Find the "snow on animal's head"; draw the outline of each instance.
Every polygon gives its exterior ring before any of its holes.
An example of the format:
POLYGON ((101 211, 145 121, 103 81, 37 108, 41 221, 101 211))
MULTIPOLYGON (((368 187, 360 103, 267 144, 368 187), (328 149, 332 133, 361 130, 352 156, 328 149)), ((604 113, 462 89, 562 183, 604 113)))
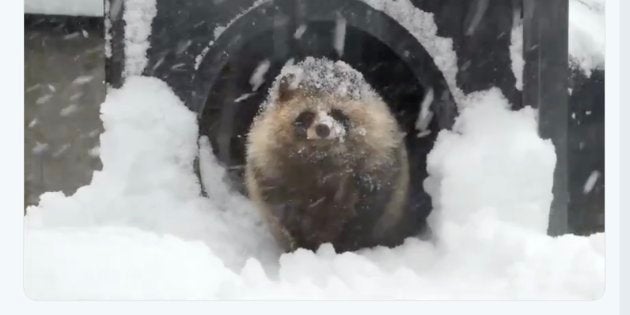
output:
POLYGON ((287 65, 283 68, 270 89, 268 97, 250 131, 248 143, 252 146, 266 146, 295 152, 309 152, 309 149, 344 154, 357 147, 371 147, 380 150, 395 146, 400 140, 399 129, 386 104, 364 79, 362 74, 343 62, 309 57, 296 65, 287 65))
POLYGON ((273 106, 292 97, 294 92, 305 91, 309 91, 344 99, 348 99, 358 101, 379 98, 376 93, 365 80, 362 74, 343 61, 334 61, 324 58, 318 58, 308 57, 296 64, 288 64, 284 66, 271 87, 269 96, 263 107, 273 106))

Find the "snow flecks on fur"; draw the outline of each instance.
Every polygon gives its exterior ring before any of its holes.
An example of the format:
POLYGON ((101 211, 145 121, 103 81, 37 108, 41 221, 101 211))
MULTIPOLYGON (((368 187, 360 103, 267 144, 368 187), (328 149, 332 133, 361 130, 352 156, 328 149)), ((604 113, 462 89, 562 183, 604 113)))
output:
POLYGON ((318 58, 308 57, 296 64, 288 63, 282 68, 281 72, 276 78, 270 89, 269 97, 263 106, 276 103, 275 97, 277 97, 280 83, 283 77, 289 79, 289 89, 295 89, 300 88, 306 90, 320 91, 326 94, 335 96, 343 99, 348 98, 352 100, 367 100, 381 97, 368 85, 362 74, 343 61, 333 61, 323 58, 318 58))

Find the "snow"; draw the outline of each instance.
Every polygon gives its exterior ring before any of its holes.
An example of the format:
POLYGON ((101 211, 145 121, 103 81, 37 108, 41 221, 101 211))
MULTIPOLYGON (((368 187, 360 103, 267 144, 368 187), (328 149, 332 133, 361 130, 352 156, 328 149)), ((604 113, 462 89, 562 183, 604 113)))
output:
POLYGON ((90 131, 87 136, 92 138, 97 136, 98 134, 99 136, 100 131, 99 129, 95 129, 91 131, 90 131))
POLYGON ((207 45, 209 46, 204 47, 204 49, 195 57, 195 61, 194 68, 196 70, 198 69, 205 56, 209 50, 211 45, 213 44, 213 41, 212 41, 207 45))
POLYGON ((512 70, 516 80, 515 86, 517 90, 522 91, 523 87, 523 72, 525 63, 523 55, 523 27, 522 20, 519 19, 515 22, 516 26, 512 29, 511 34, 511 40, 510 51, 512 70))
POLYGON ((28 245, 25 251, 25 289, 29 296, 41 299, 67 299, 78 300, 99 298, 104 299, 140 299, 147 297, 158 299, 201 299, 209 292, 217 292, 222 283, 235 278, 212 253, 209 248, 199 241, 188 242, 174 236, 149 233, 139 228, 131 227, 103 226, 86 228, 66 227, 52 228, 45 230, 31 230, 25 236, 24 242, 28 245), (36 260, 42 257, 46 257, 46 263, 36 260), (159 270, 166 271, 161 274, 154 273, 159 270))
MULTIPOLYGON (((239 252, 255 253, 259 242, 264 240, 262 229, 253 219, 236 217, 239 211, 227 213, 215 211, 216 207, 200 197, 200 186, 191 166, 197 153, 197 127, 195 114, 189 111, 163 82, 150 78, 130 77, 122 89, 112 91, 100 108, 105 131, 100 137, 100 157, 103 163, 103 171, 95 172, 91 184, 81 188, 71 197, 66 197, 60 192, 47 193, 41 196, 39 207, 27 208, 26 224, 30 228, 67 226, 76 227, 89 227, 114 225, 130 226, 161 234, 173 234, 185 239, 205 240, 208 244, 215 243, 212 249, 220 255, 228 266, 236 266, 246 259, 239 252), (237 244, 229 242, 245 231, 255 231, 256 236, 237 244)), ((264 249, 263 254, 273 251, 264 249)))
POLYGON ((88 154, 92 157, 99 157, 100 153, 100 148, 98 145, 93 147, 88 151, 88 154))
POLYGON ((82 16, 103 16, 104 14, 103 0, 25 0, 24 5, 25 13, 36 14, 59 15, 82 16))
POLYGON ((53 95, 51 94, 46 94, 46 95, 39 96, 35 102, 37 105, 41 105, 46 103, 51 99, 53 95))
POLYGON ((377 10, 384 12, 394 19, 402 26, 410 32, 427 51, 432 58, 438 68, 442 73, 456 102, 460 106, 464 103, 465 95, 457 85, 456 76, 458 71, 457 62, 457 56, 453 48, 453 39, 441 37, 437 35, 437 28, 432 13, 425 12, 415 7, 411 1, 407 0, 361 0, 365 3, 377 10))
POLYGON ((70 147, 71 145, 67 143, 65 144, 64 144, 58 149, 53 153, 52 152, 52 157, 55 158, 57 158, 64 154, 70 147))
POLYGON ((252 91, 255 91, 264 83, 265 79, 264 77, 267 72, 269 69, 271 64, 269 60, 265 59, 265 60, 261 61, 257 66, 250 77, 249 82, 252 87, 252 91))
POLYGON ((369 85, 364 78, 362 73, 356 70, 346 63, 340 60, 332 61, 326 58, 314 58, 309 56, 295 65, 292 60, 288 60, 272 84, 268 97, 262 107, 272 105, 276 103, 275 98, 278 93, 280 82, 279 78, 289 78, 289 89, 295 89, 299 86, 304 89, 309 89, 318 90, 340 98, 348 98, 352 100, 358 100, 362 101, 380 97, 369 85))
POLYGON ((605 0, 571 0, 569 3, 569 50, 571 65, 581 70, 585 75, 590 77, 593 70, 598 69, 604 69, 605 63, 605 0))
POLYGON ((583 193, 585 194, 589 194, 592 190, 597 182, 597 181, 601 175, 600 171, 594 170, 593 170, 589 176, 584 184, 583 189, 583 193))
POLYGON ((77 78, 73 80, 72 84, 75 85, 83 85, 90 82, 94 79, 94 76, 90 75, 81 75, 83 76, 78 76, 77 78))
POLYGON ((347 22, 345 18, 341 14, 337 14, 335 22, 334 39, 333 46, 339 57, 343 56, 345 40, 346 30, 346 26, 347 22))
POLYGON ((419 112, 418 117, 415 123, 415 127, 417 131, 419 131, 418 137, 422 137, 420 135, 426 136, 430 133, 429 125, 433 117, 433 113, 430 109, 430 105, 431 105, 434 99, 434 93, 431 87, 426 93, 422 101, 419 112), (429 131, 429 133, 426 132, 429 131))
MULTIPOLYGON (((465 107, 456 121, 452 131, 446 130, 439 134, 435 146, 427 158, 427 167, 430 177, 425 183, 425 188, 434 199, 432 216, 446 215, 451 223, 466 224, 475 216, 487 211, 491 212, 491 216, 501 221, 544 234, 546 233, 552 194, 553 172, 555 165, 555 155, 553 146, 550 140, 541 140, 537 134, 536 113, 530 106, 516 112, 510 111, 508 102, 497 88, 485 92, 478 92, 469 95, 465 107)), ((437 219, 433 226, 442 225, 445 220, 437 219)))
POLYGON ((416 136, 418 137, 416 138, 422 138, 427 136, 431 134, 433 132, 430 130, 426 130, 418 132, 416 136))
MULTIPOLYGON (((458 71, 457 62, 457 56, 453 48, 452 39, 438 36, 437 29, 432 13, 425 12, 415 7, 410 0, 361 0, 375 9, 384 12, 393 18, 412 34, 425 48, 443 74, 458 106, 465 103, 465 95, 457 85, 456 76, 458 71)), ((580 68, 588 77, 593 69, 603 69, 605 57, 605 0, 569 0, 569 53, 572 66, 580 68)), ((516 88, 522 91, 524 62, 522 52, 523 43, 522 32, 523 28, 522 21, 517 20, 511 33, 511 40, 510 51, 512 63, 512 69, 516 79, 516 88)), ((224 25, 217 26, 214 31, 215 40, 235 21, 253 9, 270 0, 256 0, 252 6, 235 16, 231 21, 224 25)), ((338 54, 342 56, 345 24, 337 20, 334 39, 334 46, 338 54)), ((302 24, 294 34, 294 38, 300 38, 306 29, 302 24)), ((201 60, 196 61, 196 69, 201 60)), ((486 5, 484 0, 479 5, 486 5)), ((474 27, 475 23, 470 26, 474 27)))
POLYGON ((64 36, 63 37, 64 40, 68 40, 73 39, 79 37, 81 33, 78 30, 77 32, 71 33, 64 36))
POLYGON ((296 30, 294 33, 294 39, 301 39, 301 38, 307 29, 307 25, 305 24, 301 24, 296 30))
POLYGON ((25 93, 29 93, 35 90, 40 88, 41 86, 42 85, 38 83, 36 84, 35 84, 25 89, 25 93))
POLYGON ((487 10, 489 4, 489 0, 481 0, 479 1, 475 1, 475 4, 476 8, 471 8, 468 10, 474 10, 474 15, 471 20, 468 27, 465 32, 465 35, 468 36, 474 34, 475 30, 478 26, 487 10))
POLYGON ((244 93, 234 100, 235 103, 241 102, 255 95, 255 93, 244 93))
POLYGON ((36 142, 33 148, 32 147, 32 152, 34 155, 38 155, 48 150, 49 146, 49 145, 45 143, 41 143, 36 141, 36 142))
MULTIPOLYGON (((569 0, 569 57, 571 67, 576 68, 583 72, 589 78, 592 71, 596 69, 603 70, 605 65, 605 0, 569 0)), ((515 15, 513 28, 511 34, 511 39, 510 52, 512 64, 512 68, 516 81, 515 87, 519 90, 522 90, 523 84, 523 71, 525 63, 523 57, 523 22, 520 16, 515 15)))
MULTIPOLYGON (((207 137, 198 138, 197 116, 188 110, 165 83, 155 78, 137 77, 144 70, 152 20, 155 15, 155 0, 126 0, 125 86, 110 90, 100 112, 105 131, 100 135, 100 145, 90 150, 90 155, 100 155, 104 169, 95 172, 91 183, 69 197, 60 192, 43 193, 37 206, 28 206, 25 218, 24 283, 27 296, 37 299, 255 299, 267 298, 304 299, 597 299, 604 291, 605 233, 584 237, 572 235, 546 236, 556 155, 552 143, 537 136, 536 111, 528 106, 516 112, 497 88, 465 95, 456 87, 457 59, 451 39, 438 37, 433 15, 415 8, 409 0, 362 0, 367 4, 392 16, 428 50, 446 79, 461 111, 452 130, 441 130, 427 159, 428 178, 424 179, 424 188, 432 196, 433 210, 428 220, 432 233, 429 237, 411 237, 396 248, 377 247, 337 254, 330 244, 324 244, 315 252, 302 249, 282 254, 253 204, 226 185, 226 171, 214 157, 207 137), (200 181, 192 168, 195 158, 199 159, 200 181)), ((570 0, 570 46, 571 63, 587 73, 604 66, 604 0, 570 0)), ((287 63, 280 75, 293 74, 292 87, 310 84, 355 98, 377 97, 374 91, 364 85, 362 75, 341 61, 332 63, 308 58, 303 63, 287 63), (334 66, 340 77, 321 77, 317 67, 334 66)), ((516 23, 512 35, 512 67, 519 87, 522 83, 522 25, 516 23)), ((418 136, 425 136, 431 113, 426 101, 417 120, 418 136)), ((262 62, 249 80, 255 92, 262 84, 267 71, 262 62)), ((215 39, 240 16, 268 0, 259 0, 227 24, 214 28, 215 39)), ((601 174, 594 170, 584 184, 584 193, 590 193, 601 174)), ((334 47, 343 54, 342 32, 336 31, 334 47)), ((49 150, 46 143, 36 143, 32 150, 37 155, 49 150)), ((208 50, 207 46, 196 59, 196 69, 208 50)), ((277 77, 270 90, 278 90, 277 77)), ((307 27, 294 34, 299 39, 307 27)), ((86 84, 87 77, 74 84, 86 84)), ((249 97, 244 93, 236 102, 249 97)))
POLYGON ((78 100, 83 94, 82 92, 78 92, 70 96, 69 100, 73 102, 78 100))
POLYGON ((215 39, 217 39, 224 31, 227 27, 225 26, 218 26, 214 29, 213 34, 215 39))
POLYGON ((177 55, 179 55, 183 53, 189 48, 193 41, 191 40, 188 40, 178 43, 176 51, 175 51, 177 55))
POLYGON ((120 15, 120 10, 122 9, 123 1, 117 0, 119 1, 105 1, 104 5, 106 14, 105 13, 104 21, 105 33, 104 31, 105 47, 105 56, 110 59, 112 55, 111 47, 112 33, 111 35, 112 19, 117 19, 120 15))
MULTIPOLYGON (((331 133, 326 137, 329 139, 336 139, 340 142, 345 142, 346 130, 343 125, 336 120, 325 111, 318 111, 314 120, 314 124, 319 124, 324 125, 328 127, 331 133)), ((307 139, 311 139, 319 137, 311 129, 307 133, 307 139)), ((324 200, 324 198, 322 198, 310 205, 314 205, 324 200)))
POLYGON ((71 104, 65 107, 60 110, 60 116, 65 117, 71 115, 77 111, 78 110, 78 106, 75 104, 71 104))
POLYGON ((246 198, 234 192, 225 183, 226 170, 216 161, 206 137, 197 140, 197 120, 162 80, 144 77, 128 77, 122 89, 111 89, 101 108, 104 131, 100 137, 100 156, 103 163, 102 171, 95 172, 91 183, 69 197, 58 191, 42 194, 39 205, 28 207, 25 219, 25 290, 30 298, 41 299, 257 299, 265 298, 310 299, 595 299, 602 295, 604 287, 604 234, 582 237, 570 235, 551 237, 545 235, 555 157, 551 143, 538 137, 534 109, 510 111, 506 100, 497 89, 470 95, 452 131, 441 131, 428 158, 429 177, 424 182, 434 201, 434 211, 428 219, 434 234, 430 240, 412 237, 396 248, 379 247, 337 254, 328 243, 315 252, 301 249, 282 255, 254 207, 246 198), (199 156, 201 179, 207 197, 203 197, 193 166, 195 156, 199 156))
POLYGON ((244 10, 238 14, 228 22, 228 23, 224 25, 220 25, 216 26, 213 32, 215 42, 218 38, 219 38, 224 31, 232 24, 246 14, 257 7, 263 4, 270 2, 272 0, 256 0, 250 7, 244 10))
POLYGON ((124 48, 125 60, 124 77, 127 77, 141 74, 148 63, 146 53, 150 45, 149 37, 151 33, 151 29, 152 19, 157 15, 156 0, 125 0, 124 5, 123 18, 125 22, 125 27, 124 31, 125 37, 125 43, 124 48))

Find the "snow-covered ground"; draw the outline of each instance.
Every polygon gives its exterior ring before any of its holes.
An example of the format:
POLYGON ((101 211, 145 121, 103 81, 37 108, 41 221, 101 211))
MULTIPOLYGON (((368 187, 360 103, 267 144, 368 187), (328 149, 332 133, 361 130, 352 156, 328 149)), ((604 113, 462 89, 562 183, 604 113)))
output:
MULTIPOLYGON (((552 142, 538 137, 535 111, 530 108, 513 111, 498 89, 459 96, 461 111, 452 130, 441 131, 428 158, 428 178, 424 180, 425 189, 432 196, 434 209, 429 218, 434 236, 429 240, 412 237, 396 248, 380 247, 338 254, 326 243, 315 252, 304 250, 281 254, 256 210, 245 197, 232 191, 224 182, 225 171, 215 160, 206 138, 198 139, 196 118, 163 82, 158 79, 132 76, 139 73, 135 67, 120 90, 111 90, 100 110, 105 132, 101 135, 99 151, 104 169, 95 173, 91 184, 81 188, 71 197, 57 191, 43 194, 38 206, 28 207, 25 219, 25 289, 29 296, 38 299, 250 299, 254 298, 399 299, 596 299, 604 293, 605 235, 552 237, 546 236, 555 158, 552 142), (209 197, 202 197, 192 163, 197 155, 200 159, 202 178, 209 197)), ((416 30, 418 39, 429 41, 435 33, 428 20, 416 30)), ((399 7, 375 0, 367 0, 376 7, 403 15, 399 7)), ((592 66, 589 58, 576 58, 585 69, 592 66)), ((603 35, 589 29, 579 36, 591 37, 603 35)), ((603 1, 571 0, 585 6, 603 1)), ((145 33, 139 32, 139 42, 146 40, 145 33)), ((449 48, 448 42, 442 41, 439 47, 449 48)), ((426 15, 414 11, 410 17, 426 15)), ((604 52, 596 49, 590 57, 604 52)), ((135 56, 145 56, 141 48, 135 56)))
POLYGON ((551 142, 538 138, 534 111, 528 108, 515 112, 509 110, 507 102, 497 90, 473 94, 452 131, 443 131, 428 158, 429 177, 424 183, 433 198, 435 209, 429 219, 435 235, 431 241, 410 238, 402 245, 393 249, 381 247, 337 255, 331 246, 325 244, 316 252, 302 250, 282 255, 257 213, 247 199, 231 191, 223 182, 224 170, 215 162, 206 138, 197 143, 196 118, 162 81, 154 78, 130 77, 123 88, 111 91, 101 109, 105 131, 102 135, 100 148, 103 170, 94 174, 92 183, 69 196, 56 192, 43 194, 39 206, 28 208, 25 220, 25 288, 29 296, 40 299, 151 298, 409 298, 426 299, 479 298, 593 299, 602 295, 604 286, 604 236, 579 237, 570 235, 555 238, 545 235, 555 158, 551 142), (200 186, 193 171, 193 159, 201 151, 202 177, 210 197, 200 197, 200 186))

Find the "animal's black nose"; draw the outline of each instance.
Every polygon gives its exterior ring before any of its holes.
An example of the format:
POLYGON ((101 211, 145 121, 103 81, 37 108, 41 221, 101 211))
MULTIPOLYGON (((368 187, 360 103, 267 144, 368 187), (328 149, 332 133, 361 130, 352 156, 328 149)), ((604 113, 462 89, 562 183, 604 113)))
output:
POLYGON ((318 124, 315 128, 316 134, 321 138, 326 138, 330 133, 330 128, 326 125, 322 124, 318 124))

